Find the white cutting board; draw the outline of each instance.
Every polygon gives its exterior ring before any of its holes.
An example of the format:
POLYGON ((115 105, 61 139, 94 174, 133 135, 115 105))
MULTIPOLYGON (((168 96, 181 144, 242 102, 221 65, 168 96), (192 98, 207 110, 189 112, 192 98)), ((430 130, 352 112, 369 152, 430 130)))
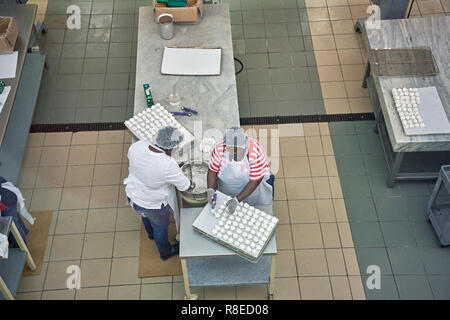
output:
POLYGON ((165 46, 162 60, 161 71, 162 74, 175 75, 196 75, 200 76, 211 75, 220 75, 221 71, 221 62, 222 48, 188 48, 166 47, 165 46))

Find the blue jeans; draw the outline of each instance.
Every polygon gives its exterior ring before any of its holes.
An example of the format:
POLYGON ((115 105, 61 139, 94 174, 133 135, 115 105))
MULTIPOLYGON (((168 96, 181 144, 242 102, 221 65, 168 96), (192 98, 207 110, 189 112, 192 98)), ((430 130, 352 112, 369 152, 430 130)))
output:
POLYGON ((136 212, 144 214, 145 218, 143 217, 144 225, 149 237, 153 237, 155 241, 161 257, 164 257, 170 255, 172 246, 168 240, 168 228, 170 221, 170 205, 161 205, 161 209, 147 209, 139 206, 133 203, 133 207, 136 212))

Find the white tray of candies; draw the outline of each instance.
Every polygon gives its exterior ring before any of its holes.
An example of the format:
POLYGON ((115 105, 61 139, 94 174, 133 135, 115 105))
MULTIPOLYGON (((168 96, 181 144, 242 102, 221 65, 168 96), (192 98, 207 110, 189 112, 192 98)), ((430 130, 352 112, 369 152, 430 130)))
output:
POLYGON ((149 108, 147 108, 133 117, 125 121, 125 126, 140 140, 146 140, 152 143, 155 143, 156 135, 159 129, 169 126, 172 126, 178 128, 184 137, 182 144, 183 145, 193 140, 193 135, 175 119, 173 115, 158 103, 149 108))
POLYGON ((230 249, 239 255, 248 260, 255 263, 259 261, 267 245, 274 235, 279 219, 256 208, 244 202, 240 202, 235 212, 231 215, 226 212, 225 203, 232 198, 218 191, 218 195, 215 209, 212 210, 208 203, 193 223, 194 229, 208 238, 230 249))

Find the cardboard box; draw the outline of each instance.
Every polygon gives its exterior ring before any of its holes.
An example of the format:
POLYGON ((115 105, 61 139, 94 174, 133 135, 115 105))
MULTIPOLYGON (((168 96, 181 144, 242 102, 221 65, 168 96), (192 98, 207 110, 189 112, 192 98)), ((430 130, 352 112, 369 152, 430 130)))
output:
POLYGON ((196 6, 188 7, 168 7, 163 3, 158 3, 157 0, 153 0, 153 4, 155 12, 156 17, 164 13, 168 13, 174 16, 174 23, 196 23, 200 21, 203 13, 203 0, 197 0, 196 6))
POLYGON ((13 53, 15 45, 18 35, 18 30, 13 17, 0 17, 0 54, 5 53, 13 53))

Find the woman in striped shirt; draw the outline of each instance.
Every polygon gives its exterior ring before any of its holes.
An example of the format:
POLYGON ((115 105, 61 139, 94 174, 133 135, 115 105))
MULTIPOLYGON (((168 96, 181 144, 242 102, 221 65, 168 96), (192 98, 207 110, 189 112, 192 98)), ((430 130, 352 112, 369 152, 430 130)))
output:
POLYGON ((226 203, 228 213, 233 213, 238 203, 244 201, 252 205, 257 205, 272 204, 273 200, 273 182, 274 178, 271 174, 266 153, 260 143, 255 139, 248 137, 242 128, 233 127, 226 130, 225 138, 217 144, 212 152, 209 164, 209 168, 207 177, 208 191, 208 200, 211 202, 216 189, 232 197, 234 197, 226 203))

